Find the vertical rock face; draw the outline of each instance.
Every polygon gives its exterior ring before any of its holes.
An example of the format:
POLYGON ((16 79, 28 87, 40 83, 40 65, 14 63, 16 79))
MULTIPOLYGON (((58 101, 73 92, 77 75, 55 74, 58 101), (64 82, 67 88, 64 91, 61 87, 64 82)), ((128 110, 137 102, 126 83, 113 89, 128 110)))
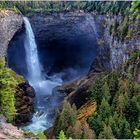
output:
POLYGON ((134 39, 130 40, 126 43, 123 43, 119 41, 114 40, 113 41, 111 37, 110 47, 111 55, 110 63, 112 68, 115 69, 120 65, 122 64, 127 60, 128 60, 129 57, 132 51, 133 52, 135 50, 140 50, 140 40, 136 40, 134 39))
POLYGON ((24 83, 19 84, 16 89, 16 96, 15 94, 16 99, 16 103, 17 115, 15 121, 16 124, 19 125, 24 125, 29 122, 31 121, 34 110, 34 105, 33 103, 35 95, 34 89, 26 82, 22 82, 24 83))
POLYGON ((5 10, 1 10, 0 13, 0 58, 5 56, 9 41, 13 38, 14 34, 20 29, 21 29, 23 21, 22 16, 14 13, 13 11, 5 10))
MULTIPOLYGON (((127 38, 123 41, 115 39, 110 33, 110 28, 112 24, 113 26, 114 21, 117 19, 119 23, 122 21, 122 17, 116 17, 102 16, 98 16, 96 24, 98 23, 100 26, 101 27, 103 27, 102 32, 99 37, 98 39, 98 43, 100 44, 98 48, 98 55, 94 61, 93 62, 91 66, 90 72, 93 71, 98 72, 106 70, 116 69, 117 68, 127 60, 132 52, 136 50, 140 50, 140 35, 136 35, 134 34, 130 37, 127 38), (102 23, 102 26, 101 25, 102 23)), ((135 23, 130 23, 129 27, 130 29, 128 30, 136 30, 140 28, 140 23, 139 19, 138 21, 135 21, 135 23), (136 27, 130 27, 133 26, 136 25, 138 26, 136 27), (133 25, 130 24, 135 24, 133 25)), ((120 33, 119 33, 120 35, 122 34, 120 33)))
MULTIPOLYGON (((120 40, 114 39, 112 35, 109 34, 110 26, 111 25, 113 25, 113 22, 117 19, 119 23, 122 21, 122 17, 107 17, 105 18, 106 26, 106 32, 105 30, 104 34, 106 37, 106 42, 108 42, 110 51, 110 63, 111 69, 115 69, 126 61, 129 57, 132 52, 136 50, 140 50, 140 35, 137 35, 134 33, 129 37, 126 36, 126 39, 122 41, 120 40)), ((134 30, 136 33, 137 31, 140 27, 140 20, 135 20, 137 21, 130 22, 129 24, 129 28, 130 32, 132 30, 134 30)), ((120 35, 122 34, 120 33, 119 33, 120 35)))
MULTIPOLYGON (((40 60, 45 70, 48 74, 52 74, 56 72, 59 72, 66 69, 70 67, 81 67, 85 66, 85 61, 92 62, 91 66, 90 71, 94 71, 98 72, 102 71, 109 70, 116 68, 126 60, 129 58, 129 54, 136 49, 140 49, 140 39, 134 37, 130 39, 126 42, 116 41, 109 32, 111 26, 116 18, 121 22, 121 18, 116 17, 112 17, 104 15, 94 15, 93 13, 75 12, 69 12, 67 13, 56 13, 47 15, 43 14, 36 14, 30 18, 31 24, 35 34, 36 40, 38 45, 38 49, 40 57, 40 60)), ((20 75, 24 71, 26 72, 24 63, 20 64, 18 61, 14 62, 14 60, 21 60, 22 56, 23 52, 19 46, 16 53, 14 48, 15 55, 10 57, 11 62, 12 66, 11 67, 15 70, 17 67, 17 71, 20 75), (20 58, 16 58, 16 55, 19 55, 20 58), (14 64, 18 64, 18 66, 14 66, 14 64), (21 52, 21 55, 18 54, 21 52)), ((15 25, 20 29, 20 16, 16 14, 16 17, 19 21, 15 25)), ((16 44, 17 38, 14 38, 9 48, 14 46, 16 44)), ((15 29, 15 27, 12 28, 15 29)), ((8 49, 11 50, 13 49, 8 49)))

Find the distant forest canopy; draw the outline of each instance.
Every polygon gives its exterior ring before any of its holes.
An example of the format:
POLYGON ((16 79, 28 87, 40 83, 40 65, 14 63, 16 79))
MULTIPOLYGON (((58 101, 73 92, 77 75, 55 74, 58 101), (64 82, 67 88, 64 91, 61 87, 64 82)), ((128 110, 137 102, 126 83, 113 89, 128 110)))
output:
POLYGON ((93 12, 101 14, 109 14, 114 15, 123 14, 127 14, 129 9, 130 9, 131 5, 131 1, 29 1, 25 0, 27 1, 0 1, 0 9, 6 8, 15 10, 17 12, 21 11, 21 13, 25 14, 43 12, 41 13, 58 12, 69 11, 82 10, 86 12, 93 12))

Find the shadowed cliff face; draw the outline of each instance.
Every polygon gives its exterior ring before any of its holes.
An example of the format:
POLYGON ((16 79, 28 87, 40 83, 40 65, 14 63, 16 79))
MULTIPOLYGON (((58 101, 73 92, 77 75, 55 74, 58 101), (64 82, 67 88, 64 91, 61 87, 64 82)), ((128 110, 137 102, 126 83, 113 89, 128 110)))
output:
MULTIPOLYGON (((30 21, 35 34, 36 40, 38 47, 39 56, 43 69, 48 75, 53 75, 51 74, 57 73, 61 74, 63 79, 70 80, 76 77, 88 72, 91 65, 97 54, 97 50, 98 46, 97 41, 97 31, 94 30, 97 28, 95 24, 91 24, 94 22, 94 18, 88 18, 88 15, 82 14, 66 13, 68 14, 58 14, 43 16, 45 15, 36 15, 31 17, 30 21)), ((8 54, 8 58, 9 66, 22 75, 26 74, 25 52, 23 42, 25 35, 24 26, 23 29, 20 33, 16 34, 12 40, 9 45, 8 54)))
POLYGON ((24 40, 25 35, 25 31, 24 26, 21 31, 16 33, 14 37, 12 39, 9 44, 9 46, 7 50, 7 54, 8 66, 18 73, 19 74, 25 76, 27 74, 27 70, 25 58, 24 40))
POLYGON ((94 32, 94 28, 91 24, 92 21, 87 20, 87 14, 71 13, 61 14, 63 13, 60 14, 56 14, 44 16, 37 15, 32 17, 31 20, 30 19, 33 28, 38 46, 39 53, 40 59, 45 71, 50 75, 54 73, 60 73, 64 76, 62 77, 68 78, 67 75, 71 77, 76 77, 74 76, 80 75, 87 72, 92 62, 96 56, 97 54, 97 48, 96 33, 94 32))

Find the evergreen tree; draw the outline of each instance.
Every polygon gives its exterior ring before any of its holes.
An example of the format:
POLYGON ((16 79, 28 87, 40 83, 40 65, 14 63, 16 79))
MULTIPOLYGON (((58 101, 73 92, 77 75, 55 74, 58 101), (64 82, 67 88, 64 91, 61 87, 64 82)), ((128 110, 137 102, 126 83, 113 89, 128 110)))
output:
POLYGON ((58 135, 61 130, 60 130, 62 126, 62 121, 63 121, 61 117, 61 115, 59 111, 60 110, 57 110, 56 114, 55 117, 56 115, 53 127, 53 134, 54 132, 55 136, 59 136, 58 135))
POLYGON ((116 111, 120 114, 122 114, 124 112, 126 105, 127 100, 126 99, 123 94, 121 95, 119 95, 117 101, 116 107, 116 111))
POLYGON ((110 117, 111 115, 111 110, 110 106, 106 100, 105 99, 104 97, 99 108, 99 114, 103 121, 105 121, 105 119, 110 117))
POLYGON ((70 136, 67 134, 67 131, 69 127, 73 127, 76 123, 76 121, 77 113, 76 108, 73 104, 72 108, 71 105, 66 101, 64 101, 63 109, 62 109, 61 113, 58 112, 56 116, 56 118, 54 124, 53 131, 56 137, 57 135, 58 137, 59 132, 62 130, 65 132, 66 136, 70 136))
POLYGON ((126 107, 125 114, 127 119, 130 124, 131 128, 131 130, 135 130, 134 129, 136 126, 136 122, 138 121, 140 114, 140 106, 139 102, 138 102, 136 97, 133 97, 133 98, 129 100, 127 106, 126 107))
POLYGON ((75 125, 72 127, 72 126, 68 128, 67 133, 68 136, 73 138, 74 139, 82 139, 82 125, 80 121, 76 121, 75 125))
POLYGON ((96 138, 97 138, 99 134, 103 127, 103 123, 101 118, 100 115, 99 116, 97 112, 95 112, 89 117, 88 121, 90 128, 95 132, 96 138))
POLYGON ((103 84, 103 81, 101 79, 97 79, 95 82, 95 83, 92 89, 91 96, 92 99, 96 100, 97 104, 100 104, 102 100, 103 96, 102 88, 103 84))
POLYGON ((108 78, 109 82, 108 80, 109 85, 108 83, 109 87, 111 96, 110 100, 113 101, 114 95, 115 97, 116 92, 118 89, 118 77, 116 72, 114 71, 110 74, 109 74, 108 78))
POLYGON ((140 119, 138 123, 138 124, 134 131, 133 132, 133 133, 135 139, 140 139, 140 119))
POLYGON ((59 135, 58 138, 58 139, 62 140, 66 140, 67 139, 65 135, 63 130, 61 130, 59 135))
POLYGON ((95 139, 96 136, 95 135, 94 129, 93 131, 91 130, 86 122, 83 122, 82 127, 83 132, 82 135, 82 139, 95 139))
POLYGON ((111 127, 106 125, 107 124, 104 124, 103 129, 103 131, 101 131, 98 138, 101 139, 114 139, 114 135, 113 135, 111 127))
POLYGON ((38 139, 42 139, 40 140, 45 139, 46 139, 46 136, 45 135, 42 131, 38 133, 36 137, 38 139))
POLYGON ((119 125, 118 123, 119 127, 119 132, 117 138, 122 139, 128 139, 132 138, 132 134, 131 131, 130 126, 125 117, 121 115, 119 119, 119 123, 118 121, 119 125))
POLYGON ((118 124, 117 123, 118 119, 117 121, 118 117, 118 116, 116 112, 115 112, 113 116, 114 117, 110 116, 109 119, 108 125, 111 127, 112 131, 113 134, 115 138, 117 138, 119 131, 118 124))
POLYGON ((108 86, 107 82, 105 82, 102 88, 103 95, 105 99, 105 100, 109 102, 111 97, 110 94, 109 86, 108 86))

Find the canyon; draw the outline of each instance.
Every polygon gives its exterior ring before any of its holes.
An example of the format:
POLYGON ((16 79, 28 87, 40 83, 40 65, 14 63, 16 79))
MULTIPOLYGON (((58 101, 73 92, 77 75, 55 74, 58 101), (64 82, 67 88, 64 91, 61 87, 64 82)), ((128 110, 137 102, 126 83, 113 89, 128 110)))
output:
MULTIPOLYGON (((78 119, 83 121, 85 117, 84 124, 87 117, 91 115, 90 112, 86 112, 86 109, 93 110, 92 112, 96 110, 96 105, 92 102, 88 102, 89 90, 93 85, 96 79, 101 75, 109 72, 114 69, 116 69, 127 60, 128 60, 131 53, 136 50, 140 50, 140 38, 133 37, 126 41, 121 41, 114 39, 112 35, 109 34, 110 27, 113 23, 118 17, 114 16, 102 15, 98 15, 94 13, 86 13, 82 11, 78 11, 74 12, 58 13, 47 14, 43 14, 39 13, 32 16, 28 18, 33 30, 37 47, 38 58, 41 66, 41 72, 45 80, 52 81, 56 81, 61 79, 61 84, 57 84, 52 88, 51 93, 50 102, 56 102, 53 109, 48 110, 53 113, 49 115, 53 118, 54 111, 57 107, 61 105, 63 100, 68 100, 71 104, 75 104, 78 110, 78 119)), ((27 51, 24 47, 24 40, 26 36, 26 29, 24 20, 23 15, 14 13, 15 12, 7 10, 0 12, 0 58, 5 57, 7 61, 7 67, 13 69, 17 74, 21 75, 26 79, 17 87, 16 98, 16 106, 19 114, 16 120, 16 125, 19 126, 25 124, 30 124, 36 107, 35 98, 38 98, 38 95, 27 77, 28 71, 28 65, 26 59, 27 55, 27 51)), ((52 124, 47 127, 48 129, 52 124)), ((48 98, 46 95, 44 98, 48 98)), ((47 87, 45 89, 47 92, 47 87)), ((47 106, 51 107, 47 104, 47 106)), ((43 129, 43 131, 47 128, 43 129)))

